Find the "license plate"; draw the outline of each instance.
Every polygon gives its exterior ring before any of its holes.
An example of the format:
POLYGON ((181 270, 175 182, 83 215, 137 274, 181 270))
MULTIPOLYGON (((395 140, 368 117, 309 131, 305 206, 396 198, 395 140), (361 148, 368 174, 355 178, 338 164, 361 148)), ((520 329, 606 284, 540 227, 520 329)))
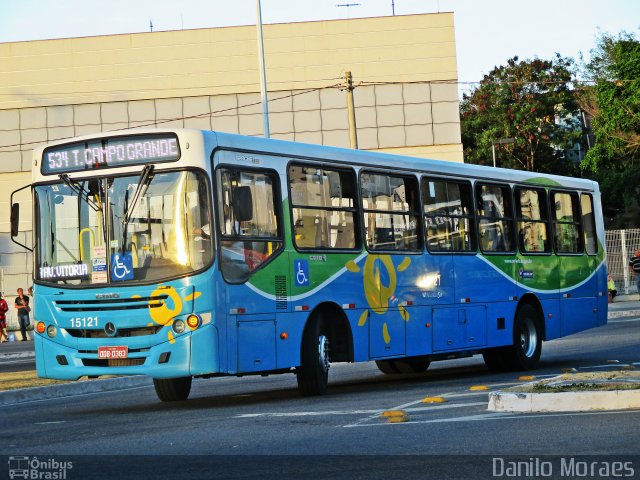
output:
POLYGON ((107 346, 105 347, 98 347, 98 359, 123 359, 128 357, 128 346, 107 346))

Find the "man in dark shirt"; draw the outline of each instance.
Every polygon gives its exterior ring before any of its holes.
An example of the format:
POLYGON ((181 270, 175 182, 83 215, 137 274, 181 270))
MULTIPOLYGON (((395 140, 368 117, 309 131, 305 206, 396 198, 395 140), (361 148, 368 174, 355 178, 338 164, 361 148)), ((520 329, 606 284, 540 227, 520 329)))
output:
POLYGON ((638 292, 640 294, 640 249, 636 249, 634 256, 630 258, 629 264, 631 272, 636 276, 636 281, 638 292))
POLYGON ((22 337, 22 341, 28 340, 27 333, 27 328, 30 323, 29 314, 30 310, 29 303, 29 297, 23 294, 23 289, 18 287, 17 291, 18 295, 15 300, 15 307, 18 311, 18 315, 20 330, 22 337))

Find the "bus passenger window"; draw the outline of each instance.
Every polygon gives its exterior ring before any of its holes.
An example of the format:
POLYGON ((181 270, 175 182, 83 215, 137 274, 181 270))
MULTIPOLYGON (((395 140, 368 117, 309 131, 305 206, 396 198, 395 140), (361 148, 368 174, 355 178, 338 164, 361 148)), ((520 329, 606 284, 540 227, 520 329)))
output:
POLYGON ((581 194, 581 201, 582 219, 584 234, 584 242, 587 254, 592 255, 596 255, 598 251, 597 233, 595 226, 595 216, 593 206, 593 200, 591 194, 581 194))
POLYGON ((290 165, 289 170, 290 199, 293 222, 293 237, 295 246, 300 249, 359 249, 355 218, 355 173, 351 170, 337 170, 305 165, 290 165))
POLYGON ((432 252, 470 252, 476 250, 475 234, 472 225, 472 206, 471 185, 466 182, 452 182, 439 179, 423 178, 422 183, 422 195, 424 207, 425 231, 427 243, 427 249, 432 252))
POLYGON ((515 197, 519 248, 522 253, 548 253, 551 251, 548 232, 548 217, 546 203, 546 192, 542 189, 515 188, 515 197))
POLYGON ((563 192, 554 192, 552 195, 552 204, 554 224, 554 239, 556 251, 559 253, 569 254, 582 253, 583 247, 581 233, 581 215, 579 215, 578 198, 578 194, 574 192, 567 193, 563 192))
POLYGON ((479 240, 481 251, 491 253, 499 253, 512 252, 514 249, 511 196, 511 192, 510 187, 506 186, 488 185, 478 185, 476 189, 479 240))
POLYGON ((371 250, 389 250, 416 251, 422 249, 422 236, 420 232, 419 222, 420 218, 419 211, 418 187, 416 179, 412 177, 391 176, 367 172, 361 174, 361 190, 363 213, 363 221, 367 246, 371 250))

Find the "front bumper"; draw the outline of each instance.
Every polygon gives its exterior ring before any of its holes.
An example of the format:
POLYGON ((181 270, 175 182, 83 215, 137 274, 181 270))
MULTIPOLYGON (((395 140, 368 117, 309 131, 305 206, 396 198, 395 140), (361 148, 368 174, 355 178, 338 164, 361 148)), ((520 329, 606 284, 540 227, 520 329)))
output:
POLYGON ((126 375, 146 375, 156 378, 170 378, 219 373, 219 354, 217 330, 214 325, 209 324, 189 333, 178 336, 172 341, 166 341, 144 349, 132 350, 128 357, 129 362, 117 361, 113 362, 99 361, 97 353, 98 346, 106 345, 128 345, 125 341, 114 343, 112 338, 108 343, 98 339, 94 341, 95 349, 83 350, 74 349, 51 340, 44 335, 36 335, 34 340, 35 344, 37 375, 42 378, 75 380, 83 376, 126 375), (121 365, 124 363, 137 363, 134 365, 121 365))

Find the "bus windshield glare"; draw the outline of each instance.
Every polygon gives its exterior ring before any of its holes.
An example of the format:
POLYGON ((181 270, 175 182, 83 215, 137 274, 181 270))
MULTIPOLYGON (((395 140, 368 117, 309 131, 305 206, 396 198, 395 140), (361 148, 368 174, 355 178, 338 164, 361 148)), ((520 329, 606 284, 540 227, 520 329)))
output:
POLYGON ((36 265, 35 276, 40 281, 54 284, 98 286, 142 282, 157 282, 197 271, 209 265, 213 258, 213 246, 211 238, 210 205, 206 176, 190 171, 159 173, 145 170, 142 175, 92 178, 88 180, 73 180, 63 175, 60 183, 35 187, 37 224, 36 265))

